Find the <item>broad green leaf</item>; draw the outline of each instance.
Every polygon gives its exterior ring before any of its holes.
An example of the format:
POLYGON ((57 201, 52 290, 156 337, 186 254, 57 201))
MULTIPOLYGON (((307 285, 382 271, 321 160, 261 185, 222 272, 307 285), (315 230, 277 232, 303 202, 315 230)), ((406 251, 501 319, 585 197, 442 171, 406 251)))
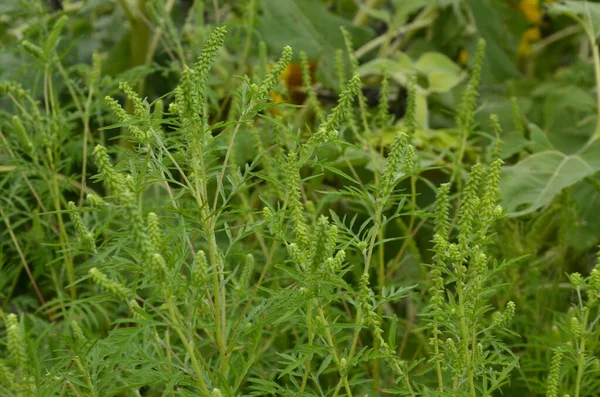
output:
POLYGON ((391 19, 391 15, 390 12, 384 9, 376 9, 363 4, 359 4, 359 8, 370 17, 376 20, 382 21, 386 23, 390 23, 391 19))
POLYGON ((571 242, 579 252, 585 251, 598 244, 600 236, 600 190, 586 179, 586 181, 577 185, 573 191, 573 198, 577 204, 579 219, 579 226, 575 231, 573 236, 571 242))
POLYGON ((509 78, 519 76, 520 72, 515 64, 512 51, 516 51, 519 40, 508 32, 506 27, 507 23, 501 17, 500 8, 503 2, 497 2, 485 0, 466 0, 471 10, 477 30, 486 41, 486 52, 484 68, 488 70, 496 81, 503 81, 509 78))
POLYGON ((579 23, 591 34, 596 38, 600 32, 600 4, 586 1, 578 1, 566 0, 559 3, 551 4, 548 8, 550 15, 567 15, 574 19, 579 23))
POLYGON ((535 153, 546 151, 555 151, 555 148, 552 143, 545 134, 540 127, 535 124, 530 123, 528 127, 530 132, 531 139, 529 145, 531 150, 535 153))
POLYGON ((296 56, 302 51, 306 52, 309 59, 319 61, 318 75, 326 85, 332 86, 336 84, 334 69, 334 56, 335 50, 345 48, 344 38, 339 27, 344 26, 350 33, 356 49, 373 37, 371 30, 353 25, 351 21, 329 12, 321 0, 305 0, 301 1, 289 0, 262 0, 262 13, 258 21, 257 28, 260 38, 265 42, 272 53, 279 53, 283 47, 287 45, 291 46, 296 56))
POLYGON ((443 92, 448 91, 454 87, 465 78, 465 74, 461 68, 449 58, 441 53, 433 52, 427 52, 422 55, 415 64, 415 68, 421 73, 427 77, 429 86, 429 90, 436 92, 443 92))
POLYGON ((530 156, 513 166, 505 168, 500 188, 502 200, 501 204, 508 210, 510 216, 518 216, 530 213, 550 203, 554 196, 558 194, 561 190, 578 182, 600 171, 600 140, 595 140, 578 153, 570 155, 554 150, 537 153, 530 156))
POLYGON ((287 0, 262 0, 262 14, 257 29, 261 37, 273 52, 277 52, 287 45, 291 46, 297 55, 301 50, 305 51, 310 59, 317 60, 323 57, 333 58, 334 49, 345 48, 343 36, 340 30, 341 25, 351 33, 355 47, 359 46, 372 37, 372 32, 364 28, 353 26, 351 21, 345 19, 328 11, 324 4, 319 0, 305 0, 301 1, 287 0))
POLYGON ((428 6, 433 7, 438 5, 436 0, 391 0, 394 5, 395 12, 393 21, 395 25, 400 26, 407 22, 411 14, 417 11, 423 7, 428 6))
POLYGON ((589 139, 595 128, 596 114, 596 105, 595 98, 587 91, 575 86, 569 85, 570 86, 557 87, 545 95, 543 107, 544 124, 543 128, 550 140, 557 149, 566 153, 572 153, 577 151, 583 147, 589 139))
POLYGON ((506 159, 520 152, 527 147, 528 142, 526 138, 521 134, 515 131, 512 131, 501 136, 502 146, 500 158, 506 159))
POLYGON ((396 60, 384 58, 375 59, 360 66, 358 70, 361 77, 373 75, 381 75, 384 68, 392 79, 401 85, 406 86, 410 75, 414 73, 414 66, 412 60, 406 55, 402 53, 399 53, 396 60))

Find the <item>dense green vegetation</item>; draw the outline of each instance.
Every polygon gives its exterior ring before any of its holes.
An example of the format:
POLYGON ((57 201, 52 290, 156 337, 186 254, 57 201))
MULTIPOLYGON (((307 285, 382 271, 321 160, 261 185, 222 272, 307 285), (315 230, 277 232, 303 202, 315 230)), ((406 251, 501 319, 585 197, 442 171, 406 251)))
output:
POLYGON ((483 0, 205 0, 32 1, 4 0, 0 5, 0 364, 0 395, 5 396, 434 396, 598 396, 600 392, 600 258, 600 88, 600 4, 591 1, 483 0))

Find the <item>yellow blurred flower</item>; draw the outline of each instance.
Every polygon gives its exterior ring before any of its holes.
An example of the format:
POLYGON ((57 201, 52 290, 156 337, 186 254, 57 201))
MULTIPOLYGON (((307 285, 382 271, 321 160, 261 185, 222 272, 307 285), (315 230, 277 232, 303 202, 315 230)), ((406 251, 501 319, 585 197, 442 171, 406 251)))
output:
POLYGON ((463 48, 463 49, 460 50, 458 57, 458 63, 463 66, 466 65, 468 58, 469 55, 467 50, 463 48))
POLYGON ((540 30, 537 26, 533 26, 526 30, 521 37, 521 40, 518 49, 518 55, 525 57, 530 55, 532 50, 531 49, 531 45, 535 42, 541 39, 541 34, 540 30))
POLYGON ((518 6, 528 21, 532 24, 539 25, 542 19, 542 10, 540 6, 540 0, 522 0, 518 6))

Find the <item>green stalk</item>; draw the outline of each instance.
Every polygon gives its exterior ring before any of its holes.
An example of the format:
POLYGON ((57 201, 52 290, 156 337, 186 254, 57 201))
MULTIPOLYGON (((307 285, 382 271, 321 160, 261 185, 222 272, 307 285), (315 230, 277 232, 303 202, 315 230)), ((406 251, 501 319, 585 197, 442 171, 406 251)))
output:
MULTIPOLYGON (((73 261, 68 249, 68 236, 61 212, 61 194, 58 182, 56 164, 56 154, 47 149, 47 152, 51 177, 51 184, 49 187, 55 209, 57 212, 57 220, 59 232, 59 240, 61 248, 64 254, 64 259, 66 267, 67 277, 70 287, 71 298, 75 299, 77 295, 75 285, 75 277, 73 261)), ((48 66, 44 73, 44 99, 47 114, 51 114, 55 115, 57 110, 57 106, 54 98, 54 94, 52 82, 52 77, 48 66)))
MULTIPOLYGON (((219 255, 214 230, 214 221, 211 223, 211 217, 208 211, 207 194, 206 183, 199 184, 197 172, 194 172, 195 181, 193 185, 190 181, 175 159, 161 141, 158 138, 156 141, 164 152, 167 157, 171 160, 185 182, 187 187, 195 200, 200 211, 201 221, 207 236, 209 256, 211 263, 215 264, 217 269, 213 272, 214 304, 214 312, 217 342, 221 358, 221 368, 222 372, 226 373, 228 368, 227 357, 227 351, 225 339, 225 330, 223 326, 226 320, 224 308, 221 301, 224 300, 224 286, 221 294, 219 290, 219 274, 222 278, 223 268, 223 264, 219 255)), ((200 169, 202 176, 202 180, 206 182, 206 169, 201 145, 199 158, 201 162, 200 169)))
MULTIPOLYGON (((309 340, 308 343, 311 347, 313 343, 314 333, 312 325, 312 300, 309 300, 308 305, 306 317, 308 332, 308 338, 309 340)), ((309 359, 305 364, 305 369, 302 380, 300 393, 304 393, 307 382, 310 369, 311 360, 309 359)))
POLYGON ((203 377, 203 374, 201 369, 193 347, 188 340, 178 325, 176 319, 176 314, 175 307, 170 297, 167 292, 167 296, 165 298, 166 302, 172 321, 175 322, 175 326, 173 328, 178 335, 186 350, 189 356, 193 366, 196 373, 197 381, 199 386, 205 395, 209 395, 209 391, 203 377))
MULTIPOLYGON (((366 11, 364 11, 364 8, 360 8, 353 20, 353 24, 359 26, 366 26, 368 23, 370 18, 366 11)), ((384 2, 383 0, 368 0, 364 6, 365 8, 376 9, 380 7, 384 2)))
POLYGON ((578 346, 577 374, 576 377, 575 393, 574 397, 580 397, 581 382, 583 377, 583 373, 585 368, 585 351, 586 341, 587 327, 589 316, 589 309, 586 307, 584 307, 585 312, 581 328, 582 330, 578 346))
POLYGON ((592 141, 600 138, 600 53, 597 45, 594 38, 590 37, 592 45, 592 53, 593 57, 595 74, 596 86, 597 114, 597 119, 595 131, 592 137, 592 141))
MULTIPOLYGON (((469 332, 466 323, 465 304, 463 290, 462 286, 458 285, 458 293, 460 324, 459 324, 461 336, 461 345, 463 352, 469 385, 470 393, 470 397, 477 397, 474 379, 474 375, 472 363, 472 358, 469 353, 469 332)), ((463 283, 462 277, 458 278, 457 283, 463 283)))

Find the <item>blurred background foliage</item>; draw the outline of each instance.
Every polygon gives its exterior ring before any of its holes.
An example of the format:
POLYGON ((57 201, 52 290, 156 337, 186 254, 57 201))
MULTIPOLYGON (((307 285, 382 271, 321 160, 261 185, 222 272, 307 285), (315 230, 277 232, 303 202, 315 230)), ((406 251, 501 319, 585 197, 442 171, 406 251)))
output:
MULTIPOLYGON (((600 179, 595 175, 600 169, 600 148, 592 139, 598 131, 597 63, 594 54, 595 22, 600 14, 598 2, 523 0, 195 0, 115 0, 49 1, 3 0, 0 4, 0 83, 17 84, 30 91, 43 109, 49 89, 52 85, 52 99, 63 112, 49 115, 58 136, 48 174, 32 181, 33 189, 21 176, 24 165, 14 160, 5 138, 0 151, 0 185, 2 213, 0 255, 3 276, 0 285, 3 306, 35 311, 38 303, 19 262, 19 249, 25 253, 34 277, 47 295, 63 274, 47 274, 46 265, 62 258, 60 242, 52 232, 61 226, 51 213, 62 210, 67 200, 80 200, 87 191, 102 188, 91 178, 97 171, 87 158, 96 142, 125 151, 128 143, 119 139, 119 130, 104 128, 117 123, 102 99, 107 95, 119 97, 130 111, 132 105, 118 91, 118 82, 126 81, 148 102, 161 107, 163 97, 175 87, 185 66, 195 62, 210 30, 225 23, 229 32, 209 82, 211 123, 226 121, 232 97, 243 75, 253 76, 259 68, 262 47, 270 60, 276 58, 287 44, 298 54, 304 50, 313 66, 317 96, 326 107, 334 104, 339 90, 336 69, 336 51, 346 48, 340 26, 344 26, 351 34, 368 104, 372 109, 378 105, 382 68, 386 68, 391 80, 389 106, 396 119, 394 126, 373 131, 373 145, 386 149, 403 122, 408 80, 416 75, 418 127, 415 143, 425 160, 424 167, 435 165, 419 183, 419 206, 426 209, 434 200, 433 188, 448 177, 439 166, 454 170, 462 141, 454 122, 460 96, 473 64, 478 40, 483 37, 487 43, 475 133, 470 137, 464 151, 464 161, 472 164, 488 155, 482 148, 491 142, 489 116, 496 113, 502 126, 502 157, 505 163, 501 194, 508 215, 497 232, 494 248, 499 258, 528 255, 505 280, 519 308, 517 316, 539 320, 516 330, 524 337, 517 342, 535 346, 522 361, 520 380, 512 383, 516 390, 543 390, 545 371, 539 371, 544 342, 536 336, 553 321, 554 311, 565 309, 567 291, 549 294, 529 281, 543 278, 559 292, 566 272, 587 272, 594 262, 595 248, 600 241, 600 179), (49 41, 56 23, 62 15, 68 16, 59 40, 49 41), (96 53, 101 72, 92 87, 88 78, 96 53), (52 198, 50 203, 40 203, 35 196, 39 191, 52 198), (23 45, 24 40, 40 47, 42 56, 23 45), (20 246, 16 245, 9 231, 18 229, 20 246)), ((306 96, 292 94, 301 87, 296 57, 283 75, 275 99, 302 105, 306 96)), ((33 109, 20 109, 9 97, 16 94, 5 86, 0 101, 0 128, 3 138, 16 133, 12 115, 33 109)), ((416 245, 406 252, 407 277, 429 253, 430 227, 426 225, 415 237, 416 245)), ((358 155, 351 160, 368 168, 382 166, 358 155)), ((310 122, 301 109, 291 108, 299 125, 310 122)), ((335 188, 344 182, 334 179, 325 182, 335 188)))

